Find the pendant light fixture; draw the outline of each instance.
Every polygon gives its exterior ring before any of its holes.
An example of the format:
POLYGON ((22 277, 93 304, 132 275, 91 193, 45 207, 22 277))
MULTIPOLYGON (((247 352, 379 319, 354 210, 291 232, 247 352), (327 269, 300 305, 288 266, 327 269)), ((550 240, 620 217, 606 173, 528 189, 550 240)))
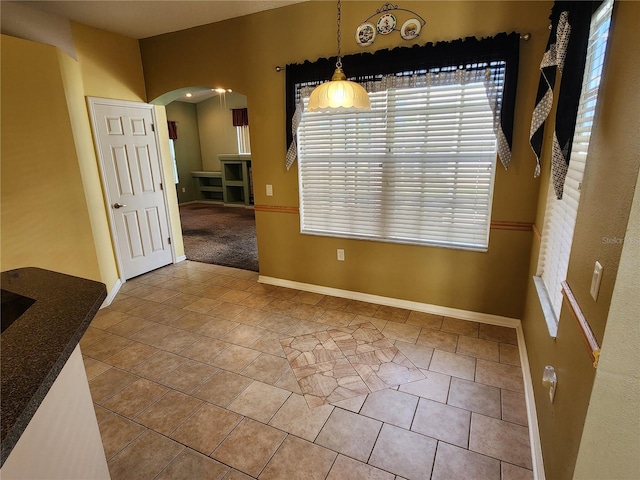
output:
POLYGON ((335 71, 330 81, 324 83, 316 87, 312 92, 309 98, 307 111, 324 111, 331 112, 361 110, 371 110, 370 102, 368 94, 364 88, 356 82, 348 81, 342 69, 341 50, 341 0, 337 1, 337 37, 338 57, 335 71))

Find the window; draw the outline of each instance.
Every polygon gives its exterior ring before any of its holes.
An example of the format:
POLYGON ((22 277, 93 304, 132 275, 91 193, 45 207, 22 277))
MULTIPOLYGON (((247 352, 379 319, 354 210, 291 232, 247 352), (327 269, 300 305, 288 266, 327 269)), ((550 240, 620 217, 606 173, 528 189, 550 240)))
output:
POLYGON ((552 181, 549 187, 541 247, 537 275, 534 279, 545 310, 545 314, 551 335, 555 338, 562 302, 561 283, 566 277, 580 196, 581 183, 587 160, 587 154, 604 60, 613 4, 613 0, 607 0, 594 14, 591 22, 584 75, 570 160, 562 200, 557 200, 552 181))
POLYGON ((251 153, 250 148, 249 125, 242 125, 240 126, 236 126, 237 139, 238 151, 239 154, 247 154, 251 153))
POLYGON ((478 80, 464 83, 424 85, 411 88, 391 88, 370 94, 372 108, 370 112, 329 114, 321 112, 304 113, 298 131, 298 147, 301 229, 302 233, 412 244, 441 246, 486 251, 488 244, 493 186, 497 152, 493 112, 488 97, 486 83, 478 80))
POLYGON ((169 139, 170 151, 172 160, 174 179, 174 183, 177 184, 179 183, 178 171, 176 157, 174 140, 173 139, 169 139))

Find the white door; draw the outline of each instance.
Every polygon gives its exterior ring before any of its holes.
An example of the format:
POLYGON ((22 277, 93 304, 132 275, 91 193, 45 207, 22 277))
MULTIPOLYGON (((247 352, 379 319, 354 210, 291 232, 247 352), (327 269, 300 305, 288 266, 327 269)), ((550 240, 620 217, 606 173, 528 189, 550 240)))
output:
POLYGON ((95 140, 99 155, 103 180, 110 212, 111 225, 122 277, 128 279, 166 265, 173 261, 170 243, 170 234, 163 185, 162 169, 153 124, 153 107, 149 104, 89 98, 95 140))

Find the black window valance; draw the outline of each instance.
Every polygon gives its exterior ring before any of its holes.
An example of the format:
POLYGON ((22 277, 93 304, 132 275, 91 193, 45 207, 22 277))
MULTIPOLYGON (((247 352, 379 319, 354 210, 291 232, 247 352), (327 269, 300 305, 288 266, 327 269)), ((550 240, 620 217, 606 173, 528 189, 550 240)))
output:
MULTIPOLYGON (((479 40, 474 37, 469 37, 448 42, 429 43, 423 46, 399 47, 389 50, 380 50, 374 53, 365 52, 342 57, 345 70, 349 80, 361 83, 378 79, 386 75, 400 74, 405 75, 413 72, 436 71, 440 69, 463 68, 472 68, 476 65, 480 69, 493 62, 504 61, 506 65, 505 79, 502 102, 501 126, 510 148, 512 145, 514 116, 518 71, 520 34, 516 33, 500 33, 493 37, 484 38, 479 40)), ((319 59, 314 62, 306 61, 301 64, 287 64, 286 69, 286 122, 287 146, 292 142, 292 119, 296 109, 296 90, 303 86, 317 85, 331 78, 336 63, 337 57, 319 59)))

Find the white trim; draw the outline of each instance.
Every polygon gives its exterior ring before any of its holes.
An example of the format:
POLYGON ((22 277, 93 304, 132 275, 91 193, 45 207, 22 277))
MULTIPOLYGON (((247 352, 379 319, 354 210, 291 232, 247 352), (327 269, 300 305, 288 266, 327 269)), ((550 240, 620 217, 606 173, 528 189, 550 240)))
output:
MULTIPOLYGON (((158 125, 156 113, 156 106, 148 103, 86 96, 86 100, 89 112, 89 117, 92 130, 92 135, 97 158, 101 183, 103 190, 103 198, 108 218, 111 236, 112 245, 116 263, 119 274, 119 281, 122 283, 126 282, 123 265, 120 257, 114 216, 111 206, 105 172, 104 160, 101 154, 101 148, 95 109, 96 105, 103 105, 130 108, 139 108, 151 110, 152 120, 154 125, 158 125)), ((167 195, 168 188, 163 188, 162 193, 168 230, 167 234, 169 238, 172 238, 172 225, 167 195)), ((158 129, 154 129, 154 136, 158 157, 160 173, 163 184, 167 183, 164 175, 162 151, 160 145, 158 133, 158 129)), ((172 261, 176 264, 176 254, 173 240, 169 245, 172 261)))
POLYGON ((110 292, 108 292, 107 296, 104 301, 100 308, 101 309, 107 307, 112 303, 123 284, 123 282, 119 279, 117 279, 116 283, 115 283, 110 292))
POLYGON ((520 325, 520 320, 507 317, 440 306, 418 302, 393 298, 358 292, 304 283, 271 277, 260 275, 257 282, 278 286, 345 298, 373 303, 381 305, 396 307, 428 313, 488 324, 507 327, 516 328, 520 325))
POLYGON ((546 480, 545 474, 539 430, 532 379, 523 330, 520 323, 516 328, 521 367, 523 375, 524 389, 524 393, 526 404, 530 444, 532 456, 533 473, 535 480, 546 480))
POLYGON ((177 257, 174 263, 179 263, 187 260, 186 254, 181 256, 177 257))
POLYGON ((534 476, 534 480, 546 480, 544 469, 532 380, 522 325, 519 319, 423 303, 328 287, 259 275, 258 282, 266 284, 339 297, 406 309, 499 326, 511 327, 516 329, 521 368, 523 374, 524 390, 526 405, 534 476))
POLYGON ((547 290, 546 286, 542 277, 535 275, 533 279, 543 313, 550 337, 555 339, 557 337, 558 323, 558 319, 554 311, 552 303, 547 290))

